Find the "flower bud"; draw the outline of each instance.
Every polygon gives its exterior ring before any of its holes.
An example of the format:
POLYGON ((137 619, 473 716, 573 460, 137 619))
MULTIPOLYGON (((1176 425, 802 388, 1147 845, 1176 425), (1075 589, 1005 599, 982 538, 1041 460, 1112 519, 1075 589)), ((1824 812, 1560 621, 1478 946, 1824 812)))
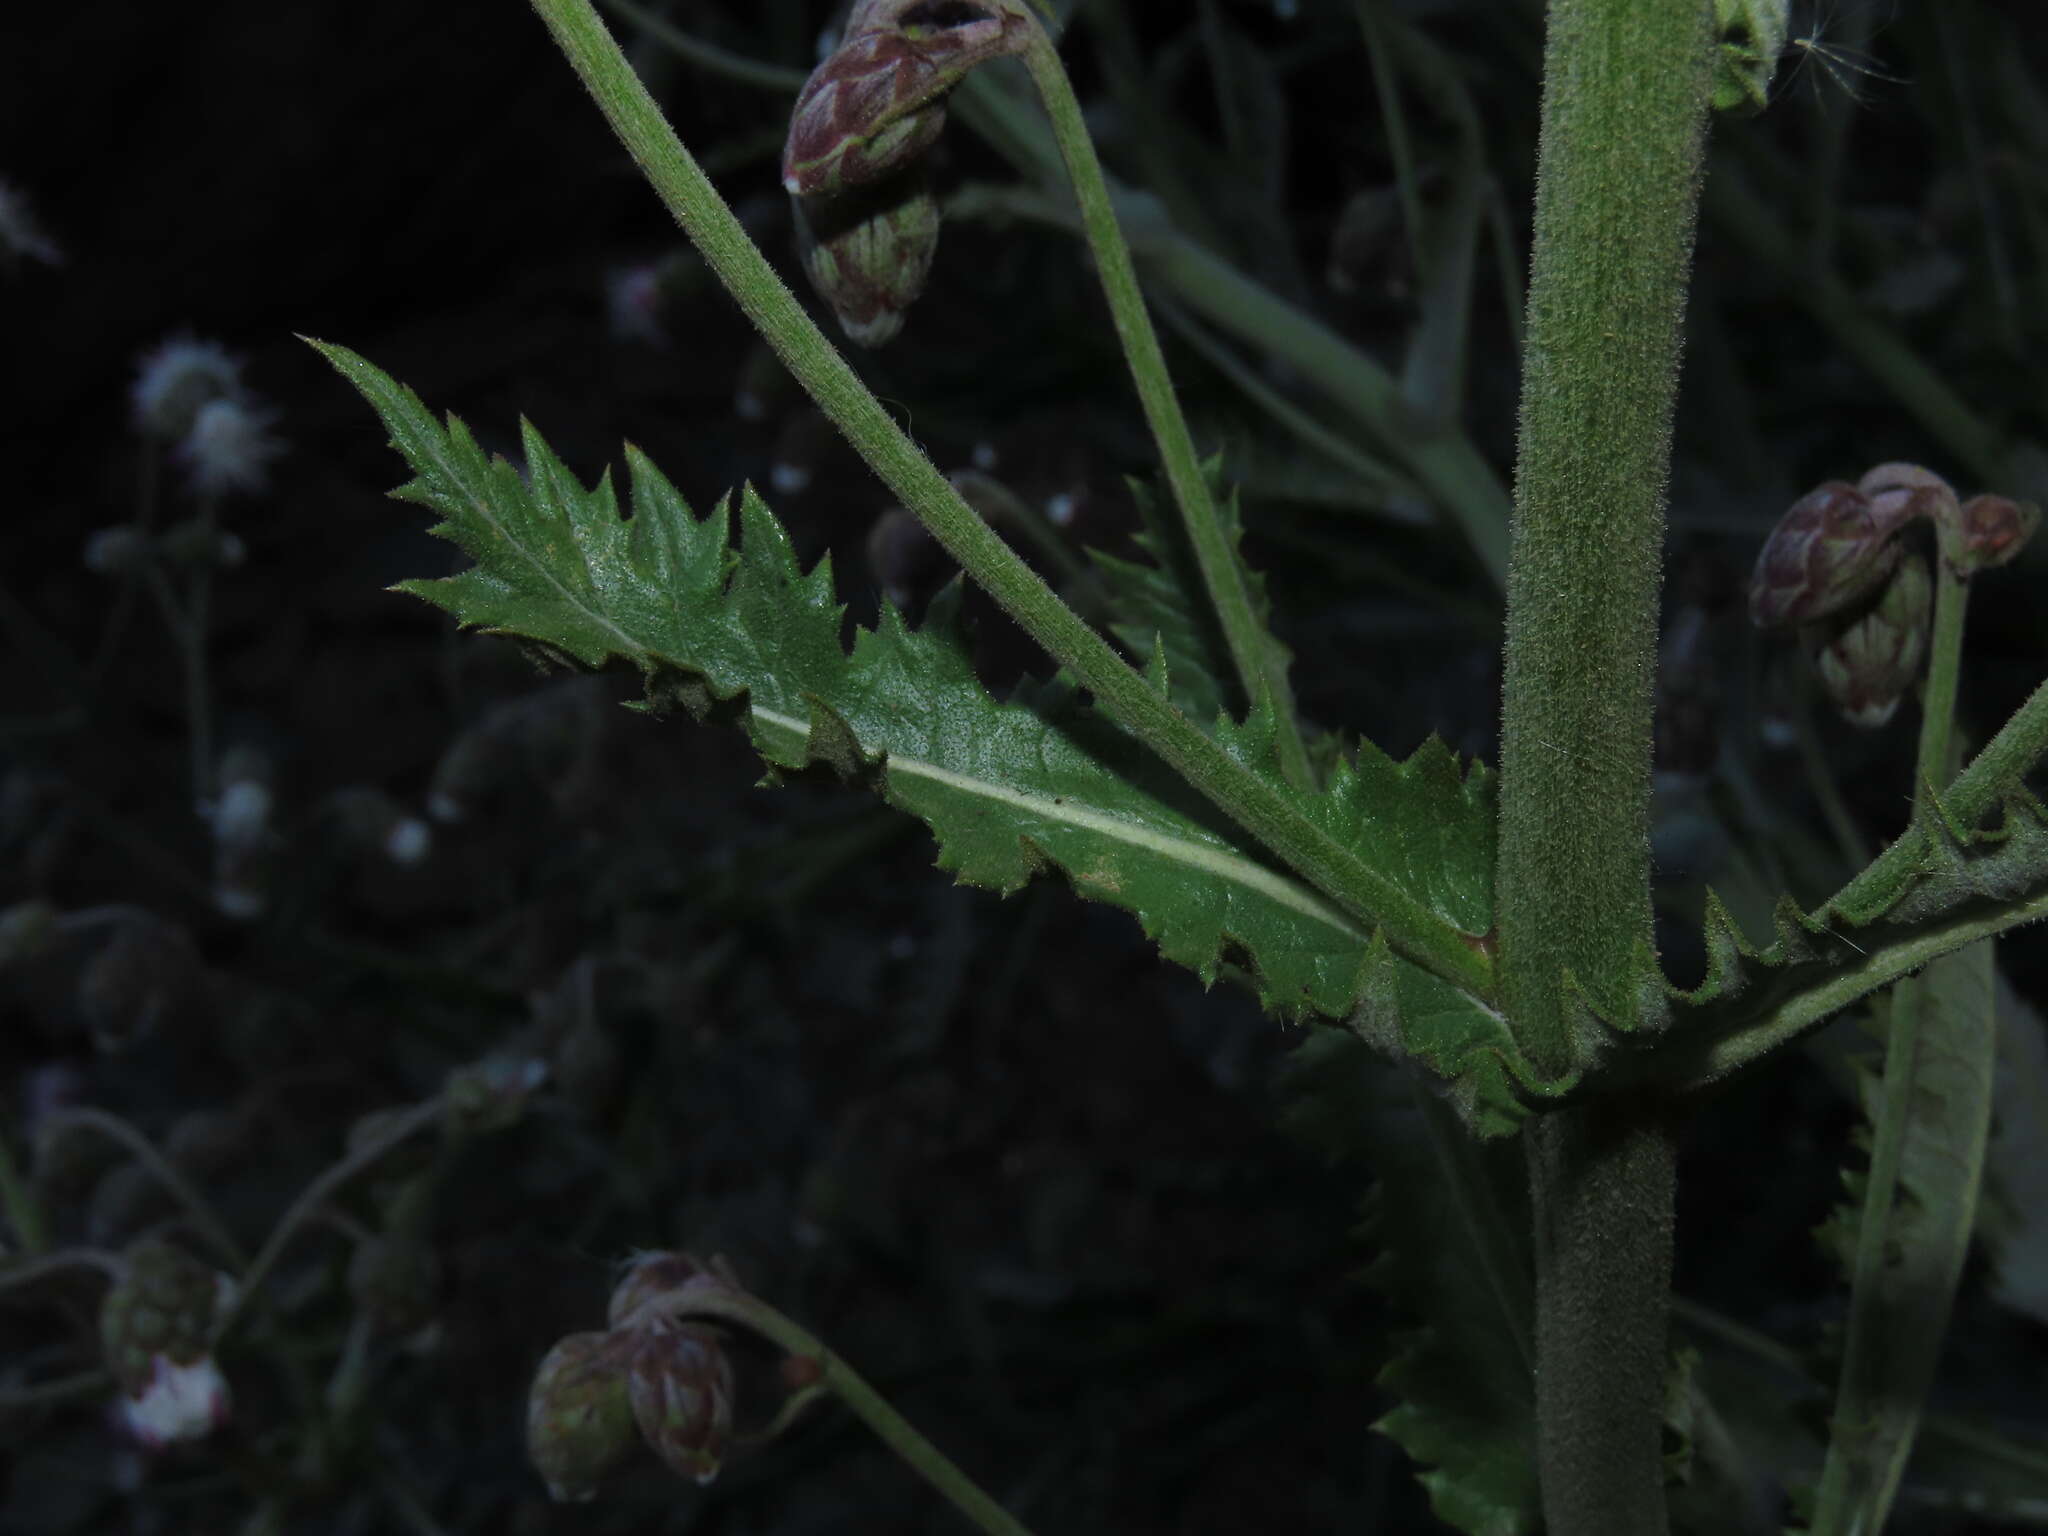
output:
POLYGON ((355 1246, 347 1271, 348 1290, 360 1313, 374 1328, 389 1334, 409 1334, 424 1326, 433 1318, 440 1279, 439 1263, 432 1245, 418 1232, 397 1231, 369 1236, 355 1246))
POLYGON ((1971 572, 2004 565, 2014 558, 2033 535, 2041 520, 2041 508, 2032 502, 2018 502, 1998 495, 1982 494, 1962 503, 1958 511, 1960 558, 1971 572))
POLYGON ((1752 621, 1760 627, 1802 624, 1845 609, 1876 589, 1898 564, 1900 553, 1892 535, 1915 513, 1910 499, 1891 498, 1880 509, 1867 491, 1840 481, 1829 481, 1801 498, 1777 524, 1761 551, 1750 582, 1749 603, 1752 621))
POLYGON ((1920 674, 1932 621, 1933 584, 1927 563, 1918 553, 1906 557, 1876 600, 1863 609, 1816 628, 1816 660, 1824 686, 1848 722, 1873 730, 1887 723, 1920 674))
POLYGON ((715 1479, 731 1435, 733 1387, 732 1368, 714 1329, 698 1324, 659 1324, 626 1330, 633 1343, 627 1381, 629 1401, 643 1437, 672 1470, 703 1485, 715 1479))
POLYGON ((783 158, 783 183, 790 193, 803 197, 836 193, 883 179, 912 163, 933 143, 944 123, 944 96, 980 62, 1025 50, 1035 25, 1013 0, 859 0, 848 19, 841 41, 809 77, 796 102, 783 158))
POLYGON ((148 1239, 131 1246, 126 1256, 128 1275, 108 1291, 101 1305, 100 1326, 105 1360, 122 1391, 121 1411, 125 1425, 145 1446, 155 1449, 173 1441, 200 1438, 225 1421, 229 1410, 228 1388, 210 1355, 210 1336, 227 1281, 196 1259, 162 1240, 148 1239))
POLYGON ((453 1134, 471 1134, 508 1128, 519 1120, 528 1097, 547 1079, 547 1064, 535 1057, 498 1053, 449 1072, 444 1093, 449 1128, 453 1134))
POLYGON ((553 1347, 538 1368, 528 1397, 527 1452, 556 1502, 585 1502, 595 1497, 598 1483, 632 1451, 636 1442, 634 1413, 627 1388, 627 1370, 638 1341, 630 1334, 586 1332, 566 1336, 553 1347))
POLYGON ((846 336, 863 346, 878 347, 894 337, 902 327, 904 313, 924 289, 935 250, 941 221, 938 207, 920 173, 836 196, 807 198, 798 204, 798 226, 803 265, 819 295, 831 306, 846 336))
POLYGON ((649 1251, 634 1256, 612 1293, 608 1308, 608 1322, 614 1328, 625 1327, 644 1304, 665 1293, 687 1285, 724 1286, 730 1284, 727 1279, 689 1254, 671 1251, 649 1251))

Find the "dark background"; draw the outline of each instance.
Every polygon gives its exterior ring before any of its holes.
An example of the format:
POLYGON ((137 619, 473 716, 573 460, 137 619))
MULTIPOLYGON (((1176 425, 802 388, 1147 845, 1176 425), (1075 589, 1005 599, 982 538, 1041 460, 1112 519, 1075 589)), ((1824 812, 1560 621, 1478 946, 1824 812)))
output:
MULTIPOLYGON (((11 1144, 26 1161, 40 1092, 114 1109, 159 1139, 198 1111, 223 1116, 237 1139, 195 1175, 251 1247, 361 1114, 430 1094, 448 1067, 509 1043, 550 1057, 558 1080, 519 1127, 450 1155, 439 1176, 429 1331, 379 1338, 370 1409, 350 1450, 307 1472, 296 1405, 258 1347, 227 1360, 238 1416, 216 1445, 146 1465, 116 1447, 93 1400, 13 1415, 4 1531, 230 1530, 269 1497, 285 1530, 953 1530, 955 1517, 834 1412, 695 1490, 646 1468, 590 1508, 551 1509, 518 1451, 526 1377, 554 1337, 600 1324, 609 1267, 636 1247, 727 1253, 747 1281, 841 1349, 1041 1531, 1425 1530, 1429 1517, 1370 1383, 1402 1318, 1359 1281, 1374 1249, 1352 1233, 1369 1172, 1285 1135, 1275 1067, 1295 1042, 1234 991, 1161 971, 1132 923, 1044 881, 1011 899, 952 889, 921 830, 829 783, 765 792, 738 736, 625 713, 628 680, 543 677, 507 642, 465 636, 390 583, 455 568, 417 510, 380 499, 403 472, 366 407, 293 333, 350 345, 509 452, 522 412, 586 475, 639 442, 697 506, 796 462, 812 481, 773 502, 809 556, 831 551, 857 614, 882 582, 864 543, 887 498, 784 390, 758 422, 734 414, 740 380, 770 377, 734 308, 705 281, 674 280, 658 347, 607 326, 606 274, 671 254, 676 236, 529 12, 519 6, 374 3, 76 7, 0 24, 0 177, 25 195, 68 259, 0 274, 0 428, 7 478, 0 900, 141 907, 185 939, 153 972, 108 982, 97 939, 72 937, 0 971, 11 1144), (209 663, 219 742, 265 762, 277 806, 260 921, 231 922, 212 903, 214 853, 188 793, 181 672, 158 615, 140 600, 106 649, 118 583, 85 568, 86 538, 133 517, 149 470, 128 399, 140 355, 180 331, 227 345, 289 445, 266 490, 223 504, 247 559, 215 580, 209 663), (402 870, 349 836, 351 793, 420 813, 459 745, 472 756, 473 813, 402 870), (582 1078, 564 1043, 593 1018, 604 1045, 582 1078)), ((2010 80, 2048 84, 2048 29, 2030 6, 1971 5, 1941 22, 1874 7, 1870 69, 1793 50, 1781 105, 1716 137, 1791 231, 1811 229, 1814 148, 1846 121, 1834 270, 1951 381, 2027 494, 2042 496, 2045 163, 2010 80)), ((1974 490, 1981 479, 1821 328, 1806 291, 1708 218, 1675 477, 1672 593, 1711 615, 1716 656, 1756 676, 1766 664, 1729 605, 1765 528, 1799 490, 1883 458, 1923 458, 1974 490)), ((1119 545, 1145 446, 1082 258, 1052 232, 953 226, 903 338, 860 363, 946 469, 989 441, 1032 493, 1078 492, 1078 537, 1119 545)), ((1307 710, 1403 754, 1430 733, 1490 755, 1498 636, 1484 583, 1436 533, 1249 504, 1253 559, 1270 570, 1307 710)), ((1757 1072, 1702 1115, 1683 1182, 1680 1288, 1805 1350, 1841 1308, 1835 1274, 1805 1233, 1827 1213, 1854 1116, 1824 1074, 1794 1058, 1757 1072)), ((1305 2, 1297 22, 1239 0, 1220 9, 1281 64, 1294 128, 1285 188, 1298 299, 1377 355, 1395 359, 1413 317, 1396 256, 1341 294, 1324 277, 1342 205, 1392 174, 1349 6, 1305 2)), ((1540 18, 1527 5, 1404 6, 1471 69, 1508 209, 1528 208, 1540 18)), ((646 55, 685 142, 727 161, 720 185, 786 267, 791 240, 773 169, 780 98, 646 55)), ((2042 1325, 1988 1304, 1974 1268, 1959 1312, 1953 1400, 2041 1443, 2042 1325)), ((1963 708, 1980 737, 2043 675, 2039 555, 1982 585, 1963 708)), ((1667 768, 1697 778, 1731 740, 1772 812, 1745 832, 1814 820, 1795 762, 1756 753, 1751 691, 1729 684, 1667 768)), ((285 1341, 328 1370, 346 1325, 346 1240, 322 1230, 286 1266, 285 1341)), ((677 22, 746 55, 807 68, 824 5, 671 5, 677 22)), ((1823 734, 1867 837, 1889 837, 1902 816, 1910 729, 1823 734)), ((1498 289, 1476 303, 1468 427, 1504 476, 1511 460, 1514 359, 1498 289)), ((0 1312, 21 1385, 90 1364, 90 1292, 0 1312)), ((41 1186, 65 1242, 116 1246, 169 1214, 106 1189, 116 1167, 41 1186)), ((1676 912, 1713 861, 1667 821, 1658 851, 1676 912)), ((943 150, 947 183, 1010 173, 957 127, 943 150)), ((2048 975, 2035 934, 2005 945, 2005 970, 2037 1002, 2048 975)), ((743 1425, 767 1416, 769 1359, 743 1350, 743 1425)), ((370 1229, 388 1217, 394 1183, 369 1179, 342 1202, 370 1229)), ((1182 8, 1130 5, 1141 46, 1165 47, 1182 8)), ((1783 878, 1810 901, 1834 883, 1785 843, 1783 878)), ((157 465, 160 525, 192 515, 174 465, 157 465)), ((999 676, 1026 660, 992 620, 981 646, 999 676)), ((1084 96, 1104 83, 1085 33, 1073 50, 1084 96)), ((1800 18, 1808 38, 1854 22, 1847 6, 1800 18)), ((1228 389, 1177 355, 1198 403, 1228 389)))

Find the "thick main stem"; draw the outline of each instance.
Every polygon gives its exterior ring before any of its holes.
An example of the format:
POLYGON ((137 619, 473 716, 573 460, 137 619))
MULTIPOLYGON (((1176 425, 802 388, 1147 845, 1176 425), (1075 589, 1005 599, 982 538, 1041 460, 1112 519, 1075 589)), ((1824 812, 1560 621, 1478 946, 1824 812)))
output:
MULTIPOLYGON (((1651 949, 1647 840, 1656 610, 1672 414, 1712 66, 1712 0, 1554 0, 1550 8, 1507 621, 1497 909, 1503 994, 1517 1039, 1540 1065, 1559 1072, 1581 1065, 1566 983, 1608 1017, 1629 1017, 1640 958, 1651 949)), ((1672 1136, 1661 1106, 1624 1106, 1610 1099, 1542 1119, 1530 1130, 1529 1165, 1537 1229, 1538 1414, 1544 1510, 1551 1536, 1657 1536, 1667 1529, 1659 1442, 1673 1199, 1672 1136)))

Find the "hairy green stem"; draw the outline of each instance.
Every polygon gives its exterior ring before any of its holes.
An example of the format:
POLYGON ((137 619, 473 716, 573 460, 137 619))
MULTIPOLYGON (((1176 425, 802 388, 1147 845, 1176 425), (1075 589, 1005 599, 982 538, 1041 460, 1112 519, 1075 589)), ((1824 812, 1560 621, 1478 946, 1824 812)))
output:
MULTIPOLYGON (((1549 14, 1506 637, 1497 895, 1502 990, 1518 1040, 1541 1068, 1565 1072, 1581 1064, 1566 1001, 1573 983, 1608 1017, 1626 1016, 1639 958, 1650 950, 1648 827, 1653 653, 1672 414, 1713 62, 1712 0, 1553 0, 1549 14)), ((1535 1121, 1527 1133, 1537 1261, 1538 1437, 1545 1520, 1552 1536, 1658 1536, 1667 1529, 1660 1447, 1674 1186, 1672 1129, 1663 1104, 1600 1100, 1535 1121)))
POLYGON ((1309 818, 1289 789, 1239 762, 1182 714, 1060 599, 969 506, 909 438, 805 314, 676 137, 586 0, 532 0, 554 38, 668 209, 782 361, 889 488, 976 581, 1048 652, 1089 690, 1098 706, 1291 867, 1361 921, 1381 926, 1394 950, 1467 991, 1484 992, 1490 984, 1491 963, 1482 950, 1309 818))
POLYGON ((1079 104, 1052 40, 1035 24, 1024 60, 1047 113, 1079 206, 1082 224, 1139 397, 1207 593, 1249 705, 1274 712, 1281 767, 1290 784, 1309 788, 1313 777, 1288 688, 1284 653, 1275 645, 1253 601, 1243 560, 1227 537, 1173 385, 1079 104))
POLYGON ((748 1291, 726 1284, 707 1284, 700 1280, 650 1298, 632 1314, 632 1318, 714 1317, 742 1325, 775 1343, 790 1355, 813 1361, 821 1373, 817 1385, 836 1394, 887 1446, 979 1528, 993 1536, 1030 1536, 1029 1531, 922 1435, 856 1371, 799 1324, 748 1291))
POLYGON ((1675 1184, 1675 1133, 1659 1106, 1600 1101, 1535 1118, 1526 1134, 1533 1207, 1536 1268, 1536 1396, 1543 1508, 1548 1532, 1558 1536, 1655 1536, 1667 1529, 1661 1444, 1675 1184))

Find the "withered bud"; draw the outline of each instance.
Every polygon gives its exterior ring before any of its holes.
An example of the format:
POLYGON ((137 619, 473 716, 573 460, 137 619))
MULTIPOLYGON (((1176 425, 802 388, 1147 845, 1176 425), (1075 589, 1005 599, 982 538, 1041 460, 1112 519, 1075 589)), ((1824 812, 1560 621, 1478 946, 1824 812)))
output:
POLYGON ((944 125, 944 96, 981 62, 1024 51, 1035 24, 1019 0, 859 0, 849 17, 839 46, 818 65, 799 94, 784 151, 783 180, 788 192, 803 197, 836 193, 882 180, 912 163, 930 146, 944 125))
POLYGON ((2010 562, 2033 536, 2041 521, 2041 508, 2032 502, 2018 502, 1999 495, 1981 494, 1962 504, 1958 511, 1959 543, 1963 560, 1970 571, 1993 568, 2010 562))
POLYGON ((634 1415, 627 1384, 629 1363, 638 1343, 630 1334, 589 1332, 567 1335, 553 1347, 538 1368, 528 1397, 527 1452, 556 1502, 585 1502, 595 1497, 599 1482, 633 1451, 636 1440, 634 1415))
POLYGON ((912 171, 905 176, 831 197, 809 197, 797 203, 799 239, 804 269, 821 297, 831 306, 846 336, 865 347, 880 347, 901 330, 905 311, 924 290, 936 246, 941 222, 939 209, 921 172, 912 171))
POLYGON ((1864 608, 1814 628, 1815 659, 1826 690, 1849 723, 1869 730, 1885 725, 1920 675, 1932 622, 1933 584, 1926 560, 1916 553, 1905 557, 1881 593, 1864 608))
POLYGON ((732 1369, 716 1331, 701 1324, 639 1326, 624 1332, 633 1342, 627 1382, 630 1404, 643 1438, 672 1470, 703 1485, 715 1479, 730 1439, 734 1390, 732 1369))
POLYGON ((1894 498, 1880 508, 1865 491, 1842 481, 1829 481, 1800 498, 1774 528, 1761 551, 1750 582, 1749 604, 1752 621, 1760 627, 1803 624, 1847 608, 1876 589, 1897 565, 1901 554, 1893 536, 1913 514, 1911 506, 1894 498))

